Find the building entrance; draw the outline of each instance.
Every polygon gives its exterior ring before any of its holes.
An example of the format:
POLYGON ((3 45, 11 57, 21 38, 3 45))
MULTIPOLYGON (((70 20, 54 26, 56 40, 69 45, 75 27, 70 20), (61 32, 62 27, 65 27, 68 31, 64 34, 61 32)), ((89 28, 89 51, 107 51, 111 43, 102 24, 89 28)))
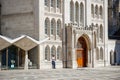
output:
POLYGON ((8 47, 8 48, 1 51, 1 69, 10 69, 23 68, 24 66, 24 64, 25 52, 21 49, 18 50, 18 48, 14 46, 12 46, 8 47))
POLYGON ((83 67, 87 67, 87 61, 88 63, 87 54, 87 47, 85 39, 82 37, 81 36, 78 40, 77 46, 76 55, 77 64, 78 68, 83 67))

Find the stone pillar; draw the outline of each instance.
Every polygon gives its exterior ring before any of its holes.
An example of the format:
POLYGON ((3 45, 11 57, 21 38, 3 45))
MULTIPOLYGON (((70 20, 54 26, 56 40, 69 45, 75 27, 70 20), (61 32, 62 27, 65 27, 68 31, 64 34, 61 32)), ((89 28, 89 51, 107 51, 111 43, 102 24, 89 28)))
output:
POLYGON ((25 60, 24 69, 27 70, 28 70, 28 51, 25 51, 25 60))
POLYGON ((88 50, 88 67, 91 67, 91 50, 88 50))
POLYGON ((77 64, 76 57, 76 49, 72 49, 72 68, 75 69, 77 68, 77 64))
POLYGON ((6 50, 6 68, 8 68, 8 47, 6 50))

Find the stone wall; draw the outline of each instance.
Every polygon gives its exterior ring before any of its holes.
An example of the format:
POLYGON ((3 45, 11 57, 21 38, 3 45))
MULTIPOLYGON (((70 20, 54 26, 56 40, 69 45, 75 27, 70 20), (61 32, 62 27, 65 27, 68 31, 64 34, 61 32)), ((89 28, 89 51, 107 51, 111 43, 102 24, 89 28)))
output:
POLYGON ((2 33, 3 35, 11 38, 15 38, 21 35, 27 35, 32 37, 36 39, 38 39, 38 37, 34 35, 38 34, 37 33, 35 30, 35 25, 34 21, 35 23, 34 19, 35 21, 34 14, 34 9, 33 11, 34 5, 34 0, 11 0, 13 1, 9 0, 3 0, 1 1, 2 7, 2 21, 1 19, 2 23, 2 33))

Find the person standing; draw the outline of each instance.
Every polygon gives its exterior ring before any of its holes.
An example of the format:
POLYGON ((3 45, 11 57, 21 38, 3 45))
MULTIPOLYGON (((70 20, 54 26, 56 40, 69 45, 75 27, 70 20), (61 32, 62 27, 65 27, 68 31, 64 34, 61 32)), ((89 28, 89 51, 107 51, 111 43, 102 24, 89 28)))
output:
POLYGON ((56 68, 55 65, 55 55, 52 55, 52 68, 55 69, 56 68))

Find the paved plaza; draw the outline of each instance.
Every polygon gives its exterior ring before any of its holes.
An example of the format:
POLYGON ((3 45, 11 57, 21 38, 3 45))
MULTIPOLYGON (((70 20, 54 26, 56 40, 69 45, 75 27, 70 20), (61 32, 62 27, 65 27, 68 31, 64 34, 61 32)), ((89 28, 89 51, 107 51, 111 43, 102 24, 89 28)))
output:
POLYGON ((42 70, 32 69, 27 71, 21 70, 4 70, 0 71, 0 80, 120 80, 120 66, 113 66, 115 67, 111 67, 97 68, 89 68, 73 69, 56 69, 42 70))

